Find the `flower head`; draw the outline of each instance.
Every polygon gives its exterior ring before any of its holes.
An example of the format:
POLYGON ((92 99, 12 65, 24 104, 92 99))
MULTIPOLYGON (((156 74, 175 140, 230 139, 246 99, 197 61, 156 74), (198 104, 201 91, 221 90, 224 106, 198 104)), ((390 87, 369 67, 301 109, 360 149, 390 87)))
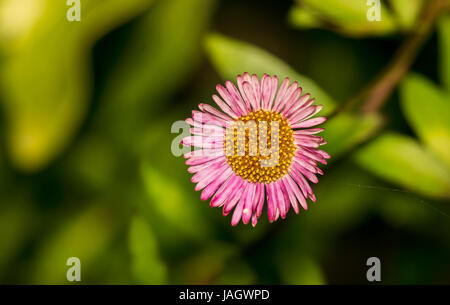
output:
POLYGON ((287 77, 278 88, 278 77, 265 74, 260 81, 257 76, 245 73, 237 78, 237 87, 230 81, 216 87, 219 95, 213 95, 213 99, 222 111, 206 104, 199 104, 200 111, 194 110, 186 122, 192 126, 191 131, 192 135, 181 140, 183 145, 199 148, 184 155, 189 172, 194 174, 191 181, 196 184, 195 190, 202 190, 201 200, 211 199, 211 207, 223 207, 224 217, 233 211, 231 223, 236 226, 242 218, 244 224, 251 222, 255 226, 266 202, 269 221, 273 222, 280 217, 285 218, 291 206, 295 212, 299 213, 299 203, 306 211, 307 207, 306 199, 316 200, 308 181, 318 183, 317 174, 324 175, 317 166, 317 162, 325 164, 329 154, 317 148, 326 143, 322 137, 316 135, 323 128, 310 128, 326 121, 325 117, 314 117, 323 107, 319 105, 313 105, 314 101, 309 94, 302 95, 302 88, 295 82, 291 83, 287 77))

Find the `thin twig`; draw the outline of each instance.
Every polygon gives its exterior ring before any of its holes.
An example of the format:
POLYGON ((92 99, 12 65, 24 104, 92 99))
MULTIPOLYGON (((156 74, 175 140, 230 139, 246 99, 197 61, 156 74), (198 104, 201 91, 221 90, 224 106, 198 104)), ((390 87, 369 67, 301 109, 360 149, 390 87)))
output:
POLYGON ((423 9, 414 30, 401 46, 386 67, 361 91, 354 97, 343 103, 337 112, 351 108, 361 101, 365 101, 361 109, 362 113, 377 112, 386 102, 403 76, 408 72, 416 57, 421 47, 427 39, 433 27, 434 22, 436 18, 446 5, 446 0, 429 0, 423 9))

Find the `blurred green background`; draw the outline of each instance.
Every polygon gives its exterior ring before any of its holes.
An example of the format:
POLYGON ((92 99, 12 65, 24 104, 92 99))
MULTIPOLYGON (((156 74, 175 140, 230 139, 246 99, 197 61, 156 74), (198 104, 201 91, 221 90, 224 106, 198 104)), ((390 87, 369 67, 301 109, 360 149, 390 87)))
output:
POLYGON ((381 259, 383 284, 450 284, 450 14, 440 9, 416 59, 378 111, 360 112, 364 99, 343 111, 339 111, 386 67, 405 40, 421 31, 421 14, 433 0, 383 0, 380 22, 368 22, 366 0, 290 1, 270 0, 81 0, 81 22, 68 22, 66 1, 42 0, 0 0, 0 284, 66 284, 67 257, 80 257, 82 284, 366 284, 366 260, 373 255, 381 259), (275 74, 298 81, 332 117, 325 125, 326 150, 333 156, 320 182, 314 188, 318 201, 297 216, 291 212, 286 219, 269 225, 265 214, 255 228, 242 225, 233 228, 219 209, 211 209, 195 190, 182 157, 173 156, 170 149, 176 133, 171 133, 172 122, 185 119, 199 102, 211 103, 216 84, 233 79, 242 72, 275 74))

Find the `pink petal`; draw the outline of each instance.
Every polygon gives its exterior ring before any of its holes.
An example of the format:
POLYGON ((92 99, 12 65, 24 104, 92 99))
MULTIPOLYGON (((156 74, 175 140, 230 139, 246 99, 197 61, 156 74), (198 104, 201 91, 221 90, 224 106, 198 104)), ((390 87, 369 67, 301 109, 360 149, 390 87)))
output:
POLYGON ((241 218, 243 210, 245 198, 246 198, 249 186, 250 183, 245 182, 245 188, 239 201, 239 202, 234 210, 234 211, 231 222, 232 226, 236 226, 239 222, 241 218))
POLYGON ((239 91, 233 83, 229 81, 228 81, 225 83, 228 91, 235 101, 236 105, 237 104, 241 111, 244 115, 248 114, 249 110, 246 106, 241 95, 239 91))
POLYGON ((186 160, 185 164, 188 165, 197 165, 205 163, 216 159, 221 158, 221 160, 226 162, 226 158, 223 156, 201 156, 197 157, 192 157, 187 160, 186 160))
POLYGON ((244 224, 248 224, 251 218, 253 209, 253 201, 255 196, 256 186, 254 183, 250 183, 248 186, 245 198, 244 199, 244 208, 242 214, 242 220, 244 224))
POLYGON ((303 122, 291 125, 292 128, 305 128, 321 124, 326 121, 326 117, 317 117, 303 122))
POLYGON ((261 99, 262 109, 264 110, 268 110, 268 108, 270 101, 272 93, 272 80, 269 75, 265 74, 264 74, 261 81, 261 99))
POLYGON ((283 185, 281 185, 284 192, 287 196, 288 197, 288 201, 292 206, 296 214, 300 213, 299 212, 299 208, 298 205, 297 200, 294 193, 290 188, 290 186, 288 180, 289 179, 290 179, 289 175, 287 175, 281 180, 282 184, 283 185))
POLYGON ((308 163, 304 160, 301 158, 297 156, 294 156, 293 158, 294 162, 296 162, 302 167, 313 173, 315 173, 317 172, 315 167, 308 163))
POLYGON ((280 87, 274 103, 273 106, 271 104, 270 110, 275 109, 276 109, 281 100, 283 99, 287 89, 288 89, 290 83, 290 79, 289 78, 285 78, 280 87))
POLYGON ((216 207, 221 206, 225 203, 226 199, 227 199, 231 198, 230 194, 231 194, 237 189, 234 187, 238 187, 242 180, 239 176, 233 174, 227 181, 226 180, 213 196, 211 202, 211 207, 216 207))
POLYGON ((282 193, 284 197, 285 208, 286 214, 287 214, 290 208, 291 204, 291 202, 288 191, 285 186, 282 178, 281 180, 280 178, 279 182, 282 193))
POLYGON ((252 86, 254 91, 255 99, 256 97, 256 102, 255 107, 256 105, 255 111, 257 111, 261 109, 261 88, 259 80, 256 74, 253 74, 252 77, 252 86))
POLYGON ((306 141, 310 141, 319 143, 323 142, 324 139, 322 137, 313 135, 302 135, 294 134, 294 138, 299 140, 306 141))
POLYGON ((201 196, 201 200, 205 201, 206 200, 208 199, 216 192, 220 185, 222 185, 224 181, 226 181, 233 173, 233 171, 230 167, 227 169, 220 175, 202 191, 201 196))
POLYGON ((251 78, 249 74, 245 72, 243 76, 239 75, 238 74, 237 81, 238 87, 240 92, 246 108, 249 113, 251 110, 251 104, 249 99, 245 93, 243 84, 245 83, 243 82, 251 83, 251 78))
POLYGON ((222 127, 216 125, 203 123, 202 122, 194 121, 194 119, 192 118, 188 118, 184 121, 195 128, 206 129, 221 129, 222 127))
MULTIPOLYGON (((279 103, 274 106, 276 107, 275 110, 277 112, 281 112, 281 111, 287 102, 291 99, 292 95, 297 95, 298 93, 297 99, 299 95, 300 96, 299 90, 301 93, 301 89, 298 88, 298 84, 299 83, 295 82, 291 84, 291 85, 286 91, 285 95, 277 102, 279 103)), ((295 100, 296 100, 296 98, 292 98, 295 100)))
POLYGON ((243 93, 246 97, 250 104, 253 110, 255 111, 259 110, 259 101, 258 103, 257 98, 255 95, 254 90, 251 84, 247 82, 244 82, 242 85, 243 89, 243 93))
POLYGON ((297 114, 289 118, 289 122, 292 124, 298 123, 307 119, 313 116, 319 112, 324 107, 321 105, 313 105, 315 106, 310 106, 306 108, 305 108, 301 111, 297 112, 297 114))
POLYGON ((288 109, 287 107, 283 110, 283 114, 284 114, 289 117, 290 116, 295 115, 300 111, 305 108, 311 105, 314 101, 314 99, 309 100, 310 96, 311 95, 307 94, 298 99, 298 100, 291 104, 291 105, 288 109))
POLYGON ((224 150, 223 148, 220 148, 216 149, 202 149, 194 150, 190 152, 184 154, 183 157, 187 159, 195 157, 215 157, 224 156, 224 150))
POLYGON ((223 138, 225 133, 225 130, 220 127, 216 126, 217 128, 218 129, 208 128, 197 128, 199 127, 190 128, 190 130, 189 130, 192 135, 197 135, 205 137, 219 138, 223 138))
POLYGON ((307 147, 318 148, 320 146, 319 143, 311 141, 306 140, 306 141, 301 140, 294 138, 294 144, 301 147, 307 147))
POLYGON ((291 170, 289 174, 290 174, 292 178, 293 178, 300 188, 300 189, 306 199, 311 192, 312 194, 312 190, 309 184, 303 176, 302 174, 297 171, 293 170, 291 170))
POLYGON ((314 183, 318 183, 318 178, 312 172, 308 171, 305 167, 301 166, 297 163, 294 162, 292 165, 294 169, 298 170, 301 173, 312 182, 314 183))
POLYGON ((257 223, 258 219, 257 215, 255 214, 253 214, 252 217, 252 226, 255 227, 257 223))
POLYGON ((267 193, 267 204, 269 221, 272 222, 275 220, 276 214, 276 206, 275 199, 273 195, 274 192, 272 183, 270 183, 265 185, 267 193))
POLYGON ((237 184, 233 189, 229 196, 225 199, 225 203, 223 209, 223 214, 224 216, 228 215, 235 206, 240 199, 242 195, 243 191, 245 187, 245 183, 246 181, 239 177, 240 180, 239 180, 237 184))
POLYGON ((309 151, 304 148, 301 148, 297 150, 298 153, 303 155, 304 156, 305 156, 319 162, 323 164, 327 164, 327 162, 323 156, 317 153, 313 153, 309 151))
POLYGON ((283 196, 279 181, 276 181, 271 183, 275 186, 274 187, 278 209, 280 212, 280 214, 283 219, 286 217, 286 213, 287 213, 284 200, 284 196, 283 196))
POLYGON ((290 189, 295 195, 298 201, 305 210, 307 210, 308 209, 305 197, 300 190, 299 187, 289 175, 286 175, 286 180, 288 183, 290 189))
POLYGON ((272 78, 272 90, 271 94, 267 107, 268 110, 271 110, 273 106, 273 103, 275 99, 276 93, 277 95, 278 85, 278 78, 279 77, 275 76, 273 77, 272 78))
POLYGON ((212 97, 216 104, 220 107, 222 111, 229 115, 230 117, 234 118, 238 118, 238 114, 226 103, 218 96, 214 94, 212 97))
POLYGON ((257 210, 259 202, 259 200, 261 193, 261 183, 256 183, 255 186, 254 202, 252 206, 252 212, 254 215, 257 210))
POLYGON ((221 85, 217 85, 216 88, 217 91, 222 98, 230 107, 233 111, 235 113, 239 116, 240 116, 244 113, 226 88, 221 85))
POLYGON ((277 110, 279 112, 284 109, 286 105, 286 108, 288 104, 292 104, 293 102, 297 101, 301 94, 302 90, 302 88, 298 87, 298 85, 295 81, 291 86, 290 90, 292 88, 294 89, 292 93, 291 94, 289 89, 285 96, 285 97, 280 103, 277 110))
POLYGON ((329 154, 322 150, 309 148, 306 148, 307 151, 311 151, 311 152, 320 154, 322 156, 327 159, 331 158, 331 156, 329 154))
POLYGON ((258 185, 260 189, 259 197, 257 206, 256 210, 256 214, 258 218, 261 216, 264 204, 265 198, 265 188, 264 184, 260 183, 258 183, 258 185))
POLYGON ((224 120, 208 113, 201 112, 199 111, 193 110, 192 113, 193 120, 200 123, 206 124, 217 125, 222 127, 226 127, 228 122, 227 120, 224 120))
POLYGON ((202 171, 208 170, 210 167, 215 165, 224 163, 225 162, 221 159, 214 159, 207 162, 197 165, 191 166, 188 168, 188 172, 191 173, 196 173, 202 171))
POLYGON ((228 163, 223 164, 217 163, 216 165, 212 165, 209 169, 201 172, 197 172, 191 179, 192 182, 198 184, 195 186, 195 190, 198 191, 202 189, 212 182, 217 175, 219 175, 229 167, 228 163))
POLYGON ((203 148, 216 149, 222 147, 223 147, 223 138, 215 137, 192 136, 191 136, 189 136, 182 139, 181 144, 185 146, 190 146, 199 148, 203 148))
POLYGON ((325 130, 323 129, 325 128, 313 128, 315 129, 310 129, 296 130, 294 131, 294 135, 311 135, 319 133, 325 130))
POLYGON ((210 105, 201 103, 200 105, 199 103, 199 109, 204 112, 210 113, 210 114, 222 119, 229 121, 233 119, 210 105))

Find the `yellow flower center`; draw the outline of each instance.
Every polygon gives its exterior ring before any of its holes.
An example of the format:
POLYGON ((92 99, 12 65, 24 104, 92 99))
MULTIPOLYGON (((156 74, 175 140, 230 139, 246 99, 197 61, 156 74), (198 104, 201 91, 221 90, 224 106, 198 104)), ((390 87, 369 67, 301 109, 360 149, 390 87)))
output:
POLYGON ((228 162, 235 173, 241 177, 253 183, 269 183, 275 181, 285 175, 289 169, 295 149, 293 131, 286 120, 280 114, 269 111, 259 110, 235 120, 232 126, 227 129, 224 146, 226 156, 228 162))

